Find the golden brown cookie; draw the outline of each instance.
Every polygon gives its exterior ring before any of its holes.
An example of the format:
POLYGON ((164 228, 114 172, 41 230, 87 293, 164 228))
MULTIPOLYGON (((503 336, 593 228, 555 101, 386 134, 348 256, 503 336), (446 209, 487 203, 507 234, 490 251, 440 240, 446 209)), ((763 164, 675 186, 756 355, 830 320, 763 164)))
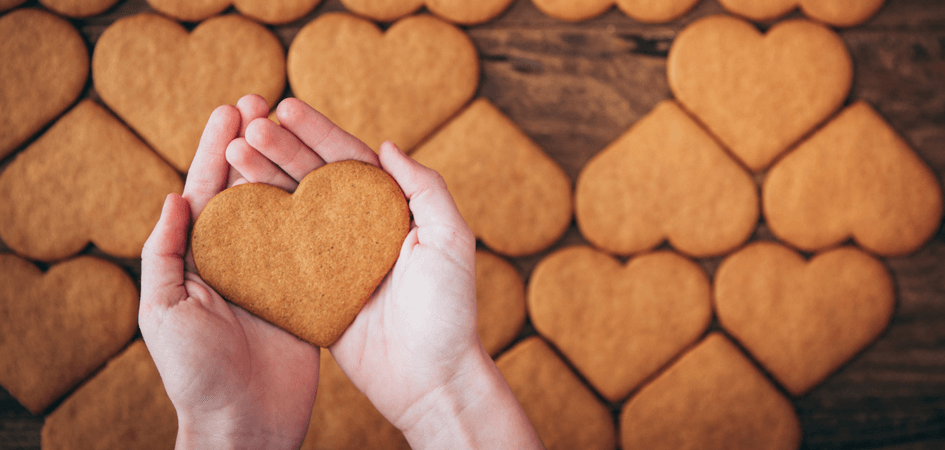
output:
POLYGON ((819 254, 809 261, 782 245, 773 243, 755 243, 723 260, 716 274, 714 286, 714 304, 721 326, 734 337, 792 394, 803 395, 830 375, 844 363, 877 338, 888 325, 894 312, 895 295, 892 277, 880 261, 853 247, 843 247, 819 254))
POLYGON ((0 175, 0 237, 11 249, 32 259, 52 261, 64 258, 79 252, 90 242, 106 253, 119 257, 139 258, 144 243, 160 216, 165 196, 171 192, 182 193, 183 184, 178 174, 105 109, 90 100, 85 100, 65 115, 17 157, 0 175))
POLYGON ((653 23, 669 22, 683 15, 695 6, 699 0, 532 0, 536 7, 546 14, 561 20, 570 21, 583 21, 600 15, 615 5, 628 16, 640 22, 653 23))
POLYGON ((676 250, 697 257, 715 256, 728 252, 745 242, 756 228, 759 214, 759 198, 754 180, 695 122, 672 101, 664 101, 621 136, 587 163, 580 174, 575 189, 575 211, 580 232, 596 246, 612 253, 626 255, 652 249, 667 239, 676 250))
POLYGON ((623 449, 681 450, 797 450, 801 440, 800 424, 792 405, 727 338, 718 333, 712 333, 641 390, 623 406, 620 418, 621 445, 623 449))
POLYGON ((99 14, 107 10, 116 4, 119 0, 39 0, 42 4, 51 10, 59 14, 70 17, 79 18, 87 17, 99 14))
POLYGON ((396 22, 384 32, 371 22, 345 13, 326 13, 307 24, 294 39, 288 51, 287 62, 288 79, 293 92, 299 98, 324 114, 341 128, 356 136, 377 152, 382 141, 389 140, 407 152, 466 104, 477 90, 479 75, 479 58, 473 42, 458 28, 428 15, 411 16, 396 22))
POLYGON ((282 94, 285 84, 285 64, 283 47, 274 35, 264 27, 239 15, 223 15, 206 20, 189 33, 183 26, 169 19, 153 14, 140 14, 118 20, 106 29, 97 42, 92 59, 92 70, 95 89, 107 105, 179 171, 186 172, 195 153, 203 130, 212 111, 221 104, 235 104, 241 96, 252 93, 262 95, 272 107, 282 94))
POLYGON ((397 260, 410 226, 410 216, 404 193, 388 174, 369 164, 351 160, 328 164, 306 175, 293 195, 267 184, 242 184, 228 189, 211 199, 195 222, 191 243, 195 263, 201 277, 228 300, 314 345, 323 347, 331 345, 345 330, 397 260))
POLYGON ((50 450, 86 448, 93 449, 116 449, 123 448, 147 450, 165 450, 174 448, 177 431, 177 416, 173 405, 167 395, 156 367, 143 341, 133 343, 92 378, 81 386, 46 418, 42 431, 42 449, 50 450))
POLYGON ((733 17, 718 15, 701 19, 686 27, 676 38, 669 52, 667 70, 669 85, 677 100, 701 122, 737 157, 752 171, 760 172, 789 147, 840 108, 846 98, 852 83, 852 59, 843 42, 835 32, 822 25, 807 20, 790 20, 778 23, 763 35, 750 23, 733 17))
POLYGON ((904 255, 915 251, 935 235, 941 223, 943 210, 942 186, 936 176, 897 133, 867 103, 860 101, 848 107, 774 166, 765 178, 762 194, 765 219, 774 234, 780 239, 802 250, 815 251, 838 245, 850 238, 869 251, 884 256, 904 255))
POLYGON ((353 12, 379 22, 391 22, 413 13, 424 6, 431 12, 444 19, 459 24, 470 25, 484 23, 498 16, 510 6, 513 0, 480 0, 476 1, 462 0, 342 0, 342 4, 348 9, 353 12))
POLYGON ((616 444, 615 429, 609 409, 591 392, 541 338, 532 336, 517 344, 497 360, 497 365, 520 403, 543 443, 548 450, 588 449, 613 450, 616 444))
POLYGON ((35 9, 21 9, 0 16, 0 78, 0 122, 0 159, 7 155, 70 106, 84 89, 89 72, 89 57, 84 39, 70 23, 50 13, 35 9))
POLYGON ((11 254, 0 254, 0 337, 0 383, 22 404, 34 414, 38 414, 90 374, 123 347, 137 331, 138 292, 131 278, 119 267, 106 261, 91 257, 81 257, 54 265, 45 274, 28 261, 11 254))
POLYGON ((719 0, 719 3, 729 11, 755 21, 768 21, 776 19, 799 7, 810 18, 838 27, 850 27, 864 22, 874 15, 884 4, 885 0, 719 0))
POLYGON ((477 250, 475 260, 476 268, 477 329, 484 348, 490 355, 494 355, 511 343, 522 329, 526 316, 524 283, 517 269, 504 259, 486 251, 477 250))
POLYGON ((550 246, 563 235, 571 221, 571 184, 566 173, 507 117, 487 100, 483 98, 476 100, 411 154, 416 161, 439 172, 446 182, 461 214, 476 236, 494 251, 511 256, 521 256, 536 253, 550 246))
POLYGON ((5 11, 13 8, 20 5, 20 4, 25 3, 25 0, 0 0, 0 11, 5 11))
POLYGON ((532 273, 527 292, 527 304, 532 322, 537 331, 557 348, 604 398, 613 402, 619 401, 703 334, 711 322, 710 291, 708 278, 701 268, 693 262, 674 253, 666 251, 642 255, 623 265, 612 257, 588 247, 576 246, 557 251, 540 262, 532 273))
POLYGON ((397 449, 406 450, 410 448, 402 433, 382 416, 363 393, 351 382, 338 366, 328 350, 323 348, 321 353, 318 390, 308 430, 300 450, 353 450, 366 449, 389 450, 397 449))
POLYGON ((241 13, 258 21, 269 24, 282 24, 302 18, 317 6, 322 0, 148 0, 149 4, 158 11, 176 19, 187 22, 198 22, 220 13, 232 5, 241 13))

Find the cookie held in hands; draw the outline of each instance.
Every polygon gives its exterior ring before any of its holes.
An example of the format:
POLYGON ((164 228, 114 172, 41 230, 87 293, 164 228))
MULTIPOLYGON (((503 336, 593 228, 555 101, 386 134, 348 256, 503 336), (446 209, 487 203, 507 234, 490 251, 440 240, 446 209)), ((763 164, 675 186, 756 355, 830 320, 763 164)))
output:
POLYGON ((191 243, 195 263, 201 277, 228 300, 314 345, 329 346, 344 332, 396 261, 410 226, 410 214, 404 194, 394 180, 380 169, 362 162, 345 161, 326 165, 308 174, 293 194, 265 184, 243 184, 223 191, 209 202, 195 222, 191 243))

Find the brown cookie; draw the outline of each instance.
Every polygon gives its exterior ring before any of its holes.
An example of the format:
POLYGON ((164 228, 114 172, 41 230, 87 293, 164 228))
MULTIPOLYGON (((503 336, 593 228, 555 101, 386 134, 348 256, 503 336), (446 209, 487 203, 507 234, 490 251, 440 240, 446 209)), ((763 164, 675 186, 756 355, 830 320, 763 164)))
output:
POLYGON ((810 18, 838 27, 849 27, 863 23, 878 12, 886 0, 719 0, 719 3, 729 11, 755 21, 768 21, 776 19, 799 7, 810 18))
POLYGON ((622 449, 680 450, 797 450, 801 440, 800 424, 791 402, 777 391, 774 387, 736 347, 721 334, 712 333, 646 386, 623 406, 620 418, 620 432, 622 449))
POLYGON ((594 449, 613 450, 616 444, 615 429, 609 409, 591 392, 541 338, 533 336, 520 342, 497 360, 497 365, 520 403, 547 450, 594 449))
POLYGON ((177 431, 177 416, 173 405, 167 395, 156 367, 143 341, 133 343, 92 378, 81 386, 46 418, 42 430, 42 449, 50 450, 86 448, 93 449, 116 449, 123 448, 147 450, 165 450, 174 448, 177 431))
POLYGON ((164 199, 169 192, 182 192, 183 184, 179 175, 106 110, 91 100, 84 100, 65 115, 17 157, 0 175, 0 237, 11 249, 32 259, 51 261, 61 259, 79 252, 90 242, 105 252, 118 257, 139 258, 144 243, 160 216, 164 199))
POLYGON ((745 242, 757 226, 759 207, 757 188, 751 176, 742 168, 695 122, 672 101, 664 101, 585 165, 578 179, 575 190, 575 212, 581 233, 596 246, 611 253, 627 255, 653 249, 666 239, 680 252, 699 257, 713 256, 726 253, 745 242))
POLYGON ((119 0, 39 0, 42 4, 51 10, 59 14, 70 17, 79 18, 87 17, 99 14, 107 10, 116 4, 119 0))
POLYGON ((7 155, 71 105, 83 90, 89 73, 89 57, 84 39, 70 23, 50 13, 34 9, 21 9, 0 16, 0 76, 0 106, 0 159, 7 155))
POLYGON ((81 257, 54 265, 45 274, 31 263, 12 254, 0 254, 0 337, 0 382, 21 404, 37 415, 86 377, 122 348, 137 331, 138 292, 131 278, 118 266, 97 258, 81 257))
POLYGON ((561 20, 570 21, 583 21, 600 15, 615 5, 628 16, 640 22, 653 23, 669 22, 683 15, 695 6, 700 0, 532 0, 536 7, 546 14, 561 20))
POLYGON ((491 355, 495 355, 512 342, 522 329, 526 316, 524 283, 517 269, 504 259, 485 251, 477 250, 475 259, 476 269, 477 325, 478 332, 484 348, 491 355))
POLYGON ((329 346, 343 333, 396 261, 410 226, 410 215, 404 194, 394 180, 379 168, 357 161, 343 161, 324 166, 306 175, 293 195, 266 184, 243 184, 228 189, 212 198, 195 222, 192 238, 193 257, 200 276, 224 297, 254 314, 317 346, 329 346))
POLYGON ((262 26, 239 15, 225 15, 211 18, 201 23, 190 33, 181 25, 169 19, 153 14, 140 14, 118 20, 106 29, 96 44, 92 60, 92 71, 95 88, 105 103, 174 167, 183 173, 188 169, 195 153, 203 130, 212 111, 221 104, 235 104, 242 95, 253 93, 263 96, 271 106, 281 97, 285 84, 285 64, 283 48, 276 36, 262 26))
POLYGON ((551 254, 539 263, 532 273, 527 292, 527 303, 532 322, 538 332, 558 348, 562 353, 607 400, 618 402, 703 334, 711 322, 710 290, 708 278, 701 268, 693 262, 676 254, 666 251, 638 256, 624 265, 607 255, 587 247, 569 247, 551 254))
POLYGON ((511 256, 521 256, 536 253, 550 246, 563 235, 570 223, 572 214, 570 181, 564 170, 527 136, 517 126, 486 99, 479 98, 410 154, 416 161, 439 172, 444 178, 461 214, 476 236, 494 251, 511 256))
POLYGON ((296 96, 324 114, 341 128, 356 136, 376 151, 384 140, 390 140, 407 152, 469 101, 477 89, 479 76, 479 59, 474 44, 460 29, 428 15, 411 16, 396 22, 383 32, 373 23, 345 13, 326 13, 305 25, 290 45, 286 62, 290 86, 296 96))
POLYGON ((391 22, 413 13, 424 6, 431 12, 444 19, 459 24, 470 25, 484 23, 498 16, 510 6, 513 0, 481 0, 477 1, 459 0, 342 0, 342 4, 348 9, 353 12, 379 22, 391 22))
POLYGON ((322 0, 148 0, 149 4, 155 9, 169 16, 185 22, 198 22, 220 13, 232 5, 240 12, 245 15, 261 22, 271 24, 282 24, 302 18, 317 6, 322 0))
POLYGON ((20 4, 25 3, 26 0, 0 0, 0 11, 5 11, 13 8, 20 5, 20 4))
POLYGON ((773 233, 780 239, 802 250, 816 251, 835 246, 851 238, 870 252, 885 256, 898 256, 914 252, 935 235, 941 223, 943 211, 942 187, 936 176, 901 137, 867 103, 860 101, 850 106, 785 157, 772 168, 764 181, 762 194, 765 219, 773 233))
POLYGON ((679 33, 670 49, 667 64, 667 74, 670 87, 677 100, 700 121, 737 157, 752 171, 760 172, 789 147, 840 108, 846 98, 852 83, 852 59, 840 37, 825 26, 807 20, 790 20, 778 23, 763 35, 750 23, 733 17, 717 15, 704 18, 692 23, 679 33))
POLYGON ((792 250, 776 243, 756 243, 730 256, 721 263, 716 274, 714 286, 714 304, 720 323, 736 339, 792 394, 802 395, 817 385, 879 336, 892 319, 895 303, 893 280, 883 264, 865 253, 852 247, 843 247, 819 254, 808 262, 792 250))
POLYGON ((347 377, 338 366, 328 350, 323 348, 321 354, 318 390, 308 430, 300 450, 350 450, 367 449, 390 450, 395 449, 408 450, 410 447, 402 433, 382 416, 368 399, 347 377))

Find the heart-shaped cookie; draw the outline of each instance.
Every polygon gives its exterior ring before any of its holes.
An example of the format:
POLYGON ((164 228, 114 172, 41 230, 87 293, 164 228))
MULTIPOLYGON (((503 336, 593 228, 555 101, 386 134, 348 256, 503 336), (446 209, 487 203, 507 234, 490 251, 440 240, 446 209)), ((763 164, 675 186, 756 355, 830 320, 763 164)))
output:
POLYGON ((495 355, 513 341, 517 337, 525 322, 526 316, 524 283, 517 269, 505 259, 483 250, 477 250, 475 256, 476 272, 477 329, 484 348, 490 355, 495 355))
POLYGON ((775 243, 755 243, 722 261, 715 276, 714 291, 715 308, 721 325, 733 336, 792 394, 802 395, 818 384, 877 337, 887 326, 894 312, 895 296, 892 278, 882 263, 852 247, 843 247, 819 254, 808 262, 790 249, 775 243))
POLYGON ((137 331, 138 292, 131 278, 119 267, 104 260, 85 256, 57 264, 44 273, 31 263, 12 254, 0 254, 0 337, 0 383, 22 404, 34 414, 38 414, 77 384, 123 347, 137 331))
POLYGON ((648 23, 661 23, 671 21, 683 15, 695 6, 700 0, 532 0, 536 7, 546 14, 561 20, 570 21, 583 21, 600 15, 615 5, 628 16, 638 21, 648 23))
POLYGON ((567 174, 507 117, 485 99, 478 99, 410 154, 416 161, 437 171, 444 178, 461 214, 476 236, 494 251, 511 256, 521 256, 536 253, 550 246, 563 235, 571 221, 571 186, 567 174))
POLYGON ((459 24, 470 25, 486 22, 496 17, 508 8, 514 0, 480 0, 476 2, 465 0, 342 0, 342 4, 348 9, 353 12, 380 22, 391 22, 414 12, 425 5, 429 11, 446 20, 459 24))
POLYGON ((106 253, 119 257, 130 258, 140 257, 142 247, 160 216, 165 196, 171 192, 182 192, 183 184, 178 173, 162 160, 112 115, 93 101, 86 99, 65 115, 17 157, 0 175, 0 238, 13 250, 32 259, 52 261, 64 258, 79 252, 91 242, 106 253))
POLYGON ((791 145, 840 108, 848 93, 852 82, 852 59, 839 35, 824 26, 807 20, 791 20, 778 23, 763 35, 751 24, 743 20, 727 16, 711 16, 696 21, 679 33, 669 52, 667 67, 668 82, 677 100, 692 113, 737 157, 751 170, 760 172, 791 145))
POLYGON ((578 178, 575 190, 575 212, 581 233, 596 246, 612 253, 625 255, 653 249, 666 239, 681 252, 698 257, 714 256, 727 252, 746 241, 756 227, 759 212, 757 188, 753 179, 696 123, 672 101, 665 101, 587 163, 578 178))
POLYGON ((0 158, 4 157, 71 105, 83 90, 89 71, 89 57, 85 42, 77 30, 68 22, 52 14, 34 9, 20 9, 0 17, 0 81, 0 126, 0 158))
POLYGON ((639 256, 622 265, 610 256, 587 247, 576 246, 557 251, 540 262, 532 273, 527 292, 527 304, 532 322, 537 331, 555 345, 574 366, 607 400, 618 402, 703 334, 711 322, 710 290, 708 278, 701 268, 693 262, 672 252, 664 251, 639 256))
POLYGON ((711 333, 627 402, 623 407, 619 421, 622 449, 682 450, 797 450, 801 441, 800 423, 792 405, 732 343, 719 333, 711 333))
POLYGON ((262 26, 239 15, 224 15, 205 20, 190 33, 179 23, 154 14, 140 14, 118 20, 106 29, 96 44, 92 60, 92 71, 95 88, 105 103, 174 167, 183 173, 188 169, 195 153, 203 130, 212 111, 221 104, 235 104, 242 95, 253 93, 262 95, 272 107, 282 94, 285 84, 285 64, 283 46, 272 33, 262 26))
POLYGON ((266 184, 245 184, 229 188, 211 199, 195 223, 191 243, 195 263, 201 277, 227 299, 262 318, 317 346, 329 346, 344 332, 396 261, 410 226, 410 215, 404 194, 394 180, 380 169, 362 162, 344 161, 324 166, 306 175, 293 195, 266 184))
POLYGON ((107 10, 116 4, 118 0, 40 0, 42 4, 51 10, 59 14, 70 17, 81 18, 97 15, 107 10))
POLYGON ((782 16, 798 7, 809 17, 838 27, 850 27, 864 22, 874 15, 884 4, 885 0, 719 0, 719 3, 729 11, 755 21, 770 21, 782 16))
POLYGON ((326 13, 304 26, 290 45, 287 58, 288 81, 296 96, 324 114, 341 128, 356 136, 376 151, 384 140, 390 140, 407 152, 411 149, 470 100, 478 87, 479 59, 474 44, 461 30, 429 15, 410 16, 399 21, 383 32, 373 23, 345 13, 326 13))
POLYGON ((273 24, 281 24, 300 19, 315 8, 322 0, 148 0, 148 4, 158 11, 185 22, 198 22, 220 13, 232 5, 243 14, 264 23, 273 24))
POLYGON ((764 182, 762 194, 765 219, 771 230, 780 239, 805 251, 815 251, 835 246, 851 238, 867 250, 883 256, 898 256, 913 252, 935 235, 941 223, 943 211, 942 187, 936 176, 899 135, 866 103, 861 101, 853 104, 786 156, 771 169, 764 182))

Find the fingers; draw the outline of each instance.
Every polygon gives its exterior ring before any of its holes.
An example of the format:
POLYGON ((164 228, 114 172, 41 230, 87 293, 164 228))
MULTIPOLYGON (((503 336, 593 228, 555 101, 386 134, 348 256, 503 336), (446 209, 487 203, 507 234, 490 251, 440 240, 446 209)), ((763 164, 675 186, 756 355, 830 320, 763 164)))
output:
POLYGON ((246 129, 251 122, 258 118, 266 118, 269 113, 268 105, 265 99, 258 95, 254 94, 244 95, 237 103, 236 106, 240 113, 241 120, 240 125, 239 136, 245 136, 246 129))
POLYGON ((226 160, 238 171, 242 174, 243 180, 238 180, 235 184, 241 184, 245 182, 269 184, 291 192, 297 188, 298 183, 279 168, 269 159, 254 148, 243 138, 238 138, 230 142, 226 150, 226 160))
POLYGON ((252 122, 247 129, 246 142, 275 164, 296 181, 301 181, 304 176, 325 164, 325 160, 300 141, 293 133, 268 119, 260 119, 252 122))
POLYGON ((277 116, 282 126, 299 138, 301 142, 311 149, 327 163, 345 160, 358 160, 380 166, 377 154, 361 141, 337 126, 326 117, 298 99, 289 98, 282 101, 277 108, 277 116))
POLYGON ((186 247, 187 230, 190 222, 190 208, 186 201, 173 192, 166 197, 160 218, 142 249, 141 274, 141 299, 139 307, 139 322, 143 332, 160 323, 160 313, 188 297, 184 286, 184 263, 183 258, 186 247), (159 313, 156 317, 153 312, 159 313))
POLYGON ((188 173, 184 189, 183 196, 191 206, 191 217, 196 218, 210 199, 226 187, 229 174, 229 165, 226 160, 225 154, 228 144, 237 137, 240 126, 240 112, 235 106, 225 105, 215 109, 211 115, 201 137, 197 152, 188 173))

